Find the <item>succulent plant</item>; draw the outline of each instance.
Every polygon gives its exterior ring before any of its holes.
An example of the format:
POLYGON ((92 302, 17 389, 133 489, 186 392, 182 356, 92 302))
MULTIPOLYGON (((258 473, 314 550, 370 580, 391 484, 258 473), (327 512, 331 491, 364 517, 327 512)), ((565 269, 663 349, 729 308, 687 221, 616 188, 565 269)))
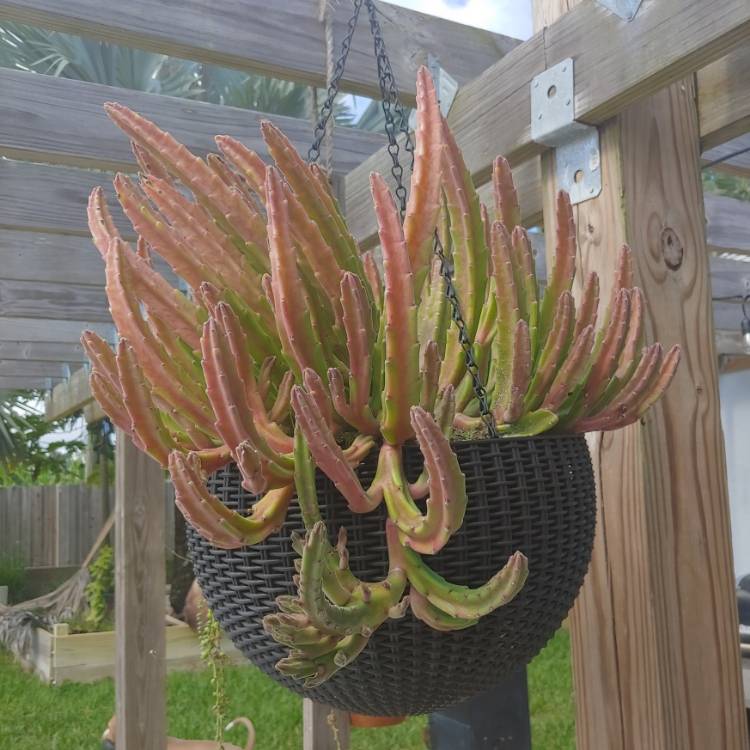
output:
POLYGON ((403 219, 382 176, 370 176, 383 265, 372 251, 361 254, 323 171, 302 159, 285 136, 268 121, 260 126, 273 166, 229 136, 215 138, 220 153, 200 159, 152 123, 120 105, 108 104, 107 113, 131 140, 141 171, 139 179, 116 175, 117 196, 139 239, 134 248, 119 235, 99 188, 92 193, 88 209, 92 236, 106 264, 106 290, 120 339, 115 351, 91 331, 82 340, 92 364, 91 389, 110 418, 171 473, 178 507, 195 529, 220 548, 258 543, 280 527, 293 497, 302 509, 307 536, 292 540, 299 558, 298 596, 279 598, 279 613, 266 617, 266 629, 291 651, 277 668, 315 686, 357 657, 378 625, 411 609, 414 615, 439 631, 465 628, 514 597, 527 579, 527 560, 519 550, 488 583, 476 589, 455 585, 435 574, 428 562, 461 526, 467 501, 463 475, 450 440, 483 435, 484 423, 446 295, 446 283, 432 249, 437 238, 445 249, 466 328, 500 437, 619 428, 636 420, 663 394, 678 364, 679 350, 643 344, 643 297, 634 285, 630 250, 622 248, 611 301, 597 327, 598 279, 591 273, 577 303, 572 294, 576 245, 571 203, 565 193, 558 194, 555 260, 543 292, 536 279, 531 244, 523 226, 508 162, 499 157, 494 164, 494 207, 482 206, 460 151, 441 114, 430 76, 423 68, 418 75, 416 154, 408 204, 403 219), (360 581, 349 568, 344 528, 332 544, 318 510, 314 478, 316 467, 333 482, 353 513, 367 513, 385 502, 390 569, 383 581, 360 581), (230 462, 237 464, 244 488, 259 498, 247 516, 230 510, 206 488, 206 476, 230 462), (415 440, 425 460, 422 476, 409 483, 401 451, 415 440), (369 487, 361 484, 356 467, 370 452, 377 452, 377 473, 369 487), (187 285, 186 294, 160 272, 163 262, 187 285))

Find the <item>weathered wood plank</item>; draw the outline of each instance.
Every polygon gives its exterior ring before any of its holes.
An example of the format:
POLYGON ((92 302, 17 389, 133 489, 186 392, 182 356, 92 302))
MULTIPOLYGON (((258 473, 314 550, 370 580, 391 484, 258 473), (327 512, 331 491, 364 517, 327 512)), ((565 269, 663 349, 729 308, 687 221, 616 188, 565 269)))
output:
POLYGON ((0 360, 6 361, 11 360, 30 360, 71 363, 84 362, 86 358, 81 345, 50 342, 0 341, 0 360))
POLYGON ((746 178, 750 177, 750 134, 746 134, 703 152, 702 161, 704 167, 710 165, 712 169, 734 175, 746 178))
POLYGON ((746 252, 750 251, 750 202, 724 196, 706 193, 704 197, 707 223, 707 242, 710 249, 715 252, 734 251, 746 252))
POLYGON ((50 382, 47 378, 34 377, 36 378, 24 377, 0 377, 0 392, 7 392, 11 391, 32 389, 39 390, 47 390, 50 386, 50 382))
MULTIPOLYGON (((210 0, 190 0, 180 3, 178 12, 169 0, 131 0, 126 5, 105 7, 90 0, 70 0, 62 5, 55 0, 1 0, 0 17, 202 62, 263 73, 323 87, 325 83, 325 47, 323 27, 318 20, 318 4, 304 0, 290 0, 271 4, 257 0, 226 0, 219 8, 210 0)), ((430 53, 443 61, 452 75, 461 84, 471 80, 517 44, 518 40, 380 2, 380 21, 394 73, 407 103, 414 101, 416 71, 430 53)), ((341 86, 343 90, 379 98, 379 90, 366 14, 363 9, 341 86)), ((340 46, 351 11, 351 4, 342 3, 334 5, 334 33, 336 49, 340 46)))
POLYGON ((89 379, 88 372, 82 368, 75 371, 67 381, 56 386, 47 397, 45 404, 45 417, 49 422, 71 414, 81 409, 94 399, 89 388, 89 379))
POLYGON ((350 721, 348 713, 305 698, 303 702, 303 750, 349 750, 350 742, 350 721))
POLYGON ((61 321, 25 318, 0 318, 0 341, 21 341, 29 343, 51 342, 58 343, 78 343, 83 330, 87 328, 95 331, 104 337, 111 338, 114 330, 112 325, 87 321, 61 321))
MULTIPOLYGON (((266 158, 267 154, 259 129, 261 119, 269 119, 279 126, 302 152, 306 153, 312 139, 312 126, 309 120, 259 113, 244 109, 146 93, 108 86, 0 68, 0 89, 4 94, 0 104, 0 153, 8 158, 99 169, 136 171, 137 167, 127 138, 106 116, 102 105, 108 101, 118 101, 154 121, 199 155, 218 151, 213 140, 216 134, 232 135, 266 158)), ((346 127, 336 127, 334 133, 334 171, 347 173, 385 143, 384 135, 346 127)))
POLYGON ((97 184, 104 187, 116 224, 125 237, 132 239, 134 234, 131 226, 122 213, 117 203, 111 183, 113 176, 109 173, 62 167, 48 166, 9 160, 0 160, 0 229, 9 229, 84 236, 89 237, 86 216, 86 206, 90 192, 97 184))
POLYGON ((698 71, 699 109, 701 141, 702 149, 708 149, 748 132, 750 128, 750 88, 747 83, 750 76, 750 47, 745 44, 732 51, 725 57, 698 71))
POLYGON ((717 330, 715 332, 715 338, 717 354, 726 356, 737 355, 747 356, 747 353, 742 336, 739 330, 717 330))
POLYGON ((104 286, 78 284, 0 279, 0 316, 15 316, 59 320, 78 320, 85 319, 97 322, 111 321, 104 286))
POLYGON ((641 457, 650 457, 644 463, 644 496, 651 554, 649 589, 654 597, 659 635, 657 642, 666 706, 679 747, 700 748, 715 745, 728 749, 748 746, 738 655, 738 633, 724 448, 719 409, 717 358, 714 346, 711 295, 701 217, 701 179, 695 157, 698 139, 697 107, 691 79, 627 111, 623 118, 622 151, 629 232, 635 246, 649 250, 637 255, 639 276, 650 313, 652 338, 666 343, 677 342, 683 347, 683 363, 659 410, 646 422, 641 457), (686 250, 674 272, 674 245, 663 244, 669 230, 686 250), (692 566, 703 570, 697 585, 687 582, 682 572, 692 566), (652 219, 661 216, 661 226, 652 219))
POLYGON ((0 275, 4 279, 54 281, 62 284, 66 283, 104 285, 104 265, 98 252, 88 238, 72 236, 20 231, 0 230, 0 275))
POLYGON ((17 377, 44 378, 51 378, 53 383, 61 381, 65 377, 62 364, 58 362, 38 361, 6 360, 0 361, 0 377, 12 378, 17 377))
MULTIPOLYGON (((43 232, 5 230, 0 228, 0 279, 41 282, 51 282, 62 285, 66 284, 87 285, 103 288, 105 283, 104 264, 99 253, 88 236, 67 235, 43 232)), ((154 266, 174 285, 178 284, 176 276, 159 256, 154 256, 154 266)), ((80 204, 69 205, 71 220, 80 221, 80 204)), ((80 170, 71 170, 75 176, 80 176, 80 170)))
POLYGON ((669 345, 678 341, 683 348, 683 362, 665 400, 639 425, 607 435, 592 435, 591 445, 600 491, 599 529, 591 569, 571 618, 579 748, 681 747, 698 749, 713 745, 740 750, 748 740, 740 708, 735 617, 723 450, 719 418, 716 365, 703 223, 697 143, 697 120, 692 82, 688 79, 628 109, 601 132, 605 185, 601 197, 577 207, 582 270, 598 269, 603 281, 602 300, 609 297, 617 246, 627 239, 635 249, 638 273, 649 313, 648 336, 669 345), (684 580, 683 571, 692 568, 702 570, 698 588, 684 580))
POLYGON ((750 262, 726 259, 710 255, 711 286, 712 298, 717 299, 740 296, 750 293, 750 262))
POLYGON ((127 435, 118 429, 116 446, 115 557, 115 610, 117 641, 116 667, 117 745, 125 750, 166 750, 165 646, 164 611, 165 580, 164 523, 164 476, 161 467, 135 447, 127 435))
MULTIPOLYGON (((738 355, 726 355, 720 356, 719 373, 722 375, 750 370, 750 355, 746 354, 738 355)), ((745 702, 746 708, 750 708, 750 692, 745 685, 745 702)), ((745 656, 748 650, 746 648, 745 656)), ((744 669, 743 671, 743 679, 744 677, 744 669)))
MULTIPOLYGON (((604 122, 632 103, 659 90, 673 81, 718 59, 750 34, 750 5, 744 0, 718 0, 708 4, 700 0, 646 0, 632 21, 626 23, 596 3, 581 4, 516 48, 474 80, 459 89, 448 119, 477 184, 484 184, 489 178, 492 160, 498 154, 503 154, 515 165, 544 149, 530 140, 530 84, 533 77, 547 67, 569 57, 575 59, 575 105, 576 119, 597 124, 604 122), (664 39, 679 39, 679 44, 665 44, 664 39)), ((357 228, 358 239, 369 239, 376 229, 368 205, 358 197, 366 194, 369 171, 389 172, 389 156, 380 151, 347 176, 345 183, 347 214, 357 228), (366 210, 367 220, 353 215, 366 210)))
MULTIPOLYGON (((57 685, 70 681, 78 683, 89 683, 113 676, 117 634, 113 631, 86 633, 70 633, 67 624, 53 625, 52 633, 38 630, 30 653, 25 658, 26 663, 45 681, 57 685)), ((167 672, 201 668, 200 644, 197 635, 185 624, 165 626, 166 655, 165 659, 167 672)), ((241 664, 247 661, 226 637, 222 643, 222 649, 227 656, 230 664, 241 664)))
POLYGON ((742 318, 742 313, 740 299, 733 301, 725 301, 715 302, 713 306, 713 319, 714 325, 717 330, 733 330, 739 332, 742 318))

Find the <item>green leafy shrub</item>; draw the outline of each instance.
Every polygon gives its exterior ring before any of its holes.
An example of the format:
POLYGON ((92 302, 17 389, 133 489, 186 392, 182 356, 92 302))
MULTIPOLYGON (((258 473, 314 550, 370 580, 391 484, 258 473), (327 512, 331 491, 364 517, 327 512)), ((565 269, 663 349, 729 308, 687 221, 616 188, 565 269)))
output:
POLYGON ((112 598, 114 591, 114 561, 113 550, 111 546, 105 545, 101 549, 96 558, 89 568, 90 580, 86 588, 86 592, 89 608, 85 621, 86 629, 99 630, 110 619, 112 598))

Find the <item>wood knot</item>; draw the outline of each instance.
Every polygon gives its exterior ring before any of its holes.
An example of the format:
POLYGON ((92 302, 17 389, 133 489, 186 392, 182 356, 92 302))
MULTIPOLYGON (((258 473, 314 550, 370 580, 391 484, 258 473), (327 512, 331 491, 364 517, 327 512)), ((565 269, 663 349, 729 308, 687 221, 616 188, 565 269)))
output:
POLYGON ((677 233, 670 227, 666 227, 662 230, 661 237, 661 243, 663 256, 666 264, 669 269, 674 271, 679 269, 682 265, 684 253, 684 247, 677 233))

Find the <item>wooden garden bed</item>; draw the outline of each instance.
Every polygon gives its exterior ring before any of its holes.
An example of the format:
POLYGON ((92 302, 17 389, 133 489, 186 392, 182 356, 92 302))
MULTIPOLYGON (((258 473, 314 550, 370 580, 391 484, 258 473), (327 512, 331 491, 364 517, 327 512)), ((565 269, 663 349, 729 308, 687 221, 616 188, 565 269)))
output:
MULTIPOLYGON (((106 677, 114 676, 115 664, 116 640, 115 631, 71 634, 66 624, 55 625, 52 632, 40 628, 36 628, 29 652, 22 659, 24 666, 39 675, 42 680, 51 684, 59 684, 65 681, 90 682, 106 677)), ((168 671, 193 669, 202 667, 198 637, 186 624, 171 624, 166 626, 166 665, 168 671)), ((242 664, 246 659, 226 638, 221 646, 232 664, 242 664)))

